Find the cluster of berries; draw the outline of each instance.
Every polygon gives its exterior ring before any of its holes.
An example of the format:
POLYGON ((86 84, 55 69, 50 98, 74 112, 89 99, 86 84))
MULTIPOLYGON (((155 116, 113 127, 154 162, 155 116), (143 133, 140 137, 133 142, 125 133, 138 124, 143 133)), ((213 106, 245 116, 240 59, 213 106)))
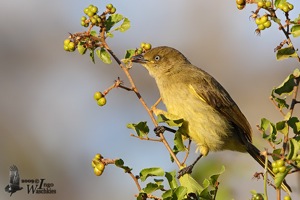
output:
POLYGON ((100 106, 104 106, 106 103, 106 99, 104 95, 100 92, 99 91, 94 93, 94 99, 98 102, 96 103, 100 106))
POLYGON ((73 52, 75 49, 75 43, 73 42, 69 39, 65 39, 64 42, 64 50, 66 51, 73 52))
POLYGON ((93 159, 91 164, 93 169, 94 169, 94 174, 97 176, 103 175, 101 174, 103 173, 105 168, 105 164, 102 162, 101 161, 102 158, 101 154, 96 154, 93 159))
POLYGON ((265 0, 258 0, 257 2, 257 6, 260 8, 270 8, 272 6, 272 2, 268 0, 267 1, 265 0))
POLYGON ((280 3, 277 5, 277 9, 278 8, 284 12, 286 13, 292 10, 293 10, 294 7, 293 4, 286 2, 282 3, 280 3))
POLYGON ((265 29, 266 28, 272 27, 271 26, 271 22, 268 17, 267 15, 263 15, 262 17, 256 17, 255 21, 257 25, 257 28, 261 31, 265 29))
POLYGON ((143 41, 140 45, 140 49, 139 47, 136 51, 136 54, 141 54, 146 51, 150 50, 152 47, 153 46, 149 43, 145 43, 143 41))

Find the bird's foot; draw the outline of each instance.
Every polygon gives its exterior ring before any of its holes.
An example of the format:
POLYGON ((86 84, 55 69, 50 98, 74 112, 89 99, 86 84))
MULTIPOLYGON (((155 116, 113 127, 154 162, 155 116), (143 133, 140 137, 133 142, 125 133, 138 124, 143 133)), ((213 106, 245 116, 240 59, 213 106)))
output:
POLYGON ((193 169, 194 165, 190 165, 182 169, 178 172, 178 176, 177 177, 178 179, 184 175, 187 174, 191 174, 193 169))

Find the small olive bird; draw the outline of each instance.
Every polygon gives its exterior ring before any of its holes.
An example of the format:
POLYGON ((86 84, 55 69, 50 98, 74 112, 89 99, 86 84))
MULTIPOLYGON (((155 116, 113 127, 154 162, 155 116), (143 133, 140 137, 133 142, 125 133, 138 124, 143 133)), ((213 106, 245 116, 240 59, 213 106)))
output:
MULTIPOLYGON (((156 81, 162 100, 167 108, 167 112, 157 109, 153 110, 155 114, 165 114, 167 117, 180 118, 184 119, 183 128, 184 132, 195 142, 202 156, 206 156, 211 151, 218 151, 229 150, 241 152, 247 152, 263 167, 265 167, 265 157, 261 155, 259 150, 252 144, 252 131, 249 123, 237 105, 226 90, 222 86, 218 81, 205 71, 191 64, 183 54, 174 48, 164 46, 151 49, 143 55, 132 56, 132 62, 139 63, 145 67, 156 81)), ((285 181, 281 187, 286 191, 292 191, 285 181)), ((269 173, 274 177, 270 161, 267 167, 269 173)))

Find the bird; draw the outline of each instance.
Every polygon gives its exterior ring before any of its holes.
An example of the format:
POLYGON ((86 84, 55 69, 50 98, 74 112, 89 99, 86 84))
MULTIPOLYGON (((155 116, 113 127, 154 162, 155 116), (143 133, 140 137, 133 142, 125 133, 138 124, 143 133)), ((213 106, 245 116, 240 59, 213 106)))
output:
MULTIPOLYGON (((198 159, 203 156, 207 156, 210 151, 214 152, 227 150, 236 151, 244 153, 248 152, 262 167, 265 167, 265 157, 260 154, 260 150, 253 145, 252 140, 252 130, 248 121, 238 106, 230 95, 220 83, 211 75, 202 69, 194 65, 179 51, 174 48, 166 46, 161 46, 150 49, 143 54, 134 55, 131 59, 132 62, 139 63, 144 66, 155 80, 161 96, 162 100, 166 107, 167 111, 160 110, 156 108, 152 109, 155 115, 163 114, 169 118, 177 119, 182 118, 184 121, 182 127, 184 134, 188 135, 192 141, 196 143, 200 155, 198 159)), ((286 191, 291 191, 289 185, 284 181, 281 187, 286 191)), ((274 177, 275 175, 272 170, 271 162, 268 162, 267 170, 274 177)), ((195 161, 191 166, 195 165, 195 161)))
POLYGON ((20 187, 20 178, 19 174, 18 169, 15 165, 11 165, 13 166, 10 166, 9 179, 9 184, 5 187, 5 191, 11 194, 9 195, 12 196, 12 194, 19 190, 22 190, 23 188, 24 187, 20 187))

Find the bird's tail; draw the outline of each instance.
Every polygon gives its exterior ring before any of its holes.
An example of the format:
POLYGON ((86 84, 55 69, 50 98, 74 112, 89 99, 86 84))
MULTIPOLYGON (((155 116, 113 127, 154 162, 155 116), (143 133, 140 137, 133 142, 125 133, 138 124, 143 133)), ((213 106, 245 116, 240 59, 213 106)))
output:
MULTIPOLYGON (((260 154, 260 152, 252 143, 248 142, 247 143, 247 151, 264 169, 265 167, 265 158, 264 156, 260 154)), ((285 180, 282 183, 281 188, 288 193, 292 192, 291 191, 291 189, 289 185, 287 184, 285 180)), ((270 175, 274 178, 275 176, 274 172, 272 170, 272 166, 270 161, 268 161, 268 163, 267 170, 270 175)))

